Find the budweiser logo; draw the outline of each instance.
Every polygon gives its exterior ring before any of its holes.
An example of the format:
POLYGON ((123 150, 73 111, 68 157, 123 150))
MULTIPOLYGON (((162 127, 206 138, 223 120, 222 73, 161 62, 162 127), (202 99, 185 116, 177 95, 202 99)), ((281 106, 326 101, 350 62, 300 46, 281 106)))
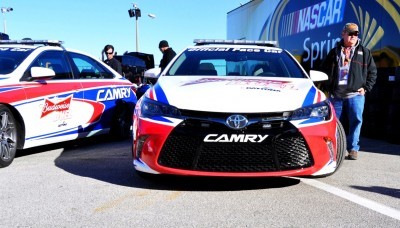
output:
POLYGON ((53 112, 60 112, 69 110, 72 97, 73 96, 70 96, 65 99, 57 103, 55 103, 48 99, 45 99, 45 103, 43 107, 42 112, 41 118, 53 112))

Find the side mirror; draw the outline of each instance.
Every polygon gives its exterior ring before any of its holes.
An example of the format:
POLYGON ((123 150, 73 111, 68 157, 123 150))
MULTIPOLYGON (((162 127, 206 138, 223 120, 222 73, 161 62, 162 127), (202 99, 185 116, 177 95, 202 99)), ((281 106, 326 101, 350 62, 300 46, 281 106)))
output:
POLYGON ((310 70, 310 74, 309 74, 312 81, 323 81, 328 80, 328 75, 323 72, 320 71, 310 70))
POLYGON ((40 67, 32 67, 31 70, 31 75, 33 78, 37 78, 54 77, 55 75, 55 74, 54 70, 48 68, 40 67))

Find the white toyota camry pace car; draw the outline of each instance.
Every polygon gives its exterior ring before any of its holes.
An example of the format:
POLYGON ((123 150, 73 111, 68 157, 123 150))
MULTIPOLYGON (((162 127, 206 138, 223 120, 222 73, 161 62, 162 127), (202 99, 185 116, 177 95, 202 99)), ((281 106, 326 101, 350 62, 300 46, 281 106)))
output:
POLYGON ((93 57, 78 51, 66 49, 62 46, 62 42, 49 40, 0 40, 0 127, 1 131, 0 160, 0 168, 10 165, 14 158, 17 150, 106 133, 110 133, 114 137, 130 137, 132 124, 132 117, 133 109, 137 99, 133 89, 133 84, 102 62, 93 57))
POLYGON ((317 71, 306 72, 292 55, 285 50, 277 47, 275 42, 261 41, 213 40, 195 40, 196 45, 187 48, 175 57, 160 75, 156 84, 145 93, 135 106, 133 124, 133 163, 135 170, 142 174, 158 174, 235 177, 287 176, 327 176, 333 174, 341 165, 346 147, 343 127, 337 120, 332 106, 323 92, 314 85, 314 81, 322 81, 327 79, 327 75, 317 71))

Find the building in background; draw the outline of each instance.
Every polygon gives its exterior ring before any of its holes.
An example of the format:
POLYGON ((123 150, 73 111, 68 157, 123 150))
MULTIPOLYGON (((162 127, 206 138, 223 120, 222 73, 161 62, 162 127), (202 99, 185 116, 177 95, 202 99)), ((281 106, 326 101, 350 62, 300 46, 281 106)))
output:
POLYGON ((278 41, 279 46, 286 49, 293 54, 306 70, 317 69, 329 51, 340 39, 343 26, 348 22, 353 22, 359 24, 361 43, 372 51, 378 70, 378 79, 373 91, 367 95, 367 101, 364 116, 364 124, 362 132, 365 136, 370 136, 374 138, 385 138, 391 142, 400 143, 400 90, 400 6, 397 0, 306 0, 302 1, 290 0, 253 0, 227 13, 227 39, 272 40, 278 41))

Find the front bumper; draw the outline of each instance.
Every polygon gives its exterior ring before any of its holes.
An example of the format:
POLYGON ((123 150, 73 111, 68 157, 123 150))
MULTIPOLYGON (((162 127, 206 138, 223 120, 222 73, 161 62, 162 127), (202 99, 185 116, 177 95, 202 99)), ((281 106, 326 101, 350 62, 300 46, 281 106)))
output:
POLYGON ((146 140, 139 148, 134 151, 134 165, 137 170, 150 173, 204 176, 288 176, 321 175, 334 172, 336 165, 335 159, 336 143, 336 122, 332 120, 309 124, 303 127, 301 122, 292 123, 286 120, 270 121, 270 129, 265 129, 263 124, 254 124, 241 131, 229 129, 223 124, 214 120, 198 118, 192 118, 178 121, 173 125, 146 119, 139 119, 138 136, 146 136, 146 140), (242 134, 247 135, 268 135, 267 139, 261 143, 249 142, 232 142, 221 140, 214 142, 204 142, 204 138, 209 134, 222 135, 242 134))

